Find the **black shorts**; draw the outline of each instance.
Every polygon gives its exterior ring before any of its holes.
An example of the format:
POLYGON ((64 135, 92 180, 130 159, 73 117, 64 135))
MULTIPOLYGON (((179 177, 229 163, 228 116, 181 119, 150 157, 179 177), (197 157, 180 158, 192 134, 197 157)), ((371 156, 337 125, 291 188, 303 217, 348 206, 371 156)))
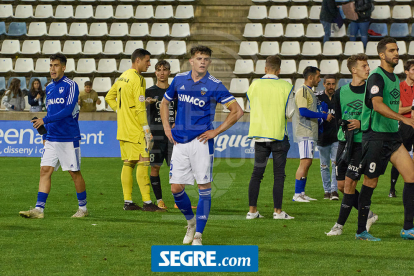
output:
MULTIPOLYGON (((360 178, 359 169, 361 161, 362 155, 362 147, 361 143, 353 143, 352 148, 351 159, 348 165, 344 162, 336 166, 336 179, 337 181, 341 181, 345 180, 345 177, 349 177, 353 180, 358 181, 360 178)), ((341 155, 345 148, 346 142, 344 142, 340 141, 338 146, 337 157, 341 156, 341 155)))
POLYGON ((155 141, 154 144, 153 148, 150 152, 150 165, 153 166, 161 166, 165 160, 168 166, 170 166, 171 156, 172 156, 173 144, 168 141, 155 141))
POLYGON ((392 154, 400 148, 402 144, 401 141, 389 140, 372 140, 364 141, 363 139, 362 146, 362 159, 360 169, 360 174, 363 174, 372 179, 384 174, 391 156, 392 154))
POLYGON ((407 125, 403 123, 400 123, 399 129, 399 133, 402 139, 404 147, 406 148, 409 153, 411 151, 414 144, 414 128, 411 126, 407 125))

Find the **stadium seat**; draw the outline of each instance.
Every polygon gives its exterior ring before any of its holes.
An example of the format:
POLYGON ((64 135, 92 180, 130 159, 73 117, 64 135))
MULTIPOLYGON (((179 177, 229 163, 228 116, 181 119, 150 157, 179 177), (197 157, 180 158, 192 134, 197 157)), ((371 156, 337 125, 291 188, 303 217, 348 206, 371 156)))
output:
POLYGON ((122 53, 123 53, 123 44, 121 40, 110 40, 106 41, 104 50, 103 54, 108 55, 118 55, 122 53))
POLYGON ((63 54, 68 55, 77 55, 81 53, 82 51, 82 46, 81 41, 77 40, 66 40, 63 47, 63 54))
POLYGON ((149 35, 149 30, 148 23, 134 23, 131 25, 131 29, 129 35, 129 36, 134 37, 145 37, 149 35))
POLYGON ((390 19, 391 15, 390 8, 390 6, 386 5, 376 5, 371 15, 371 18, 381 20, 390 19))
POLYGON ((22 36, 27 34, 27 30, 26 23, 24 22, 11 22, 9 25, 7 35, 10 36, 22 36))
POLYGON ((117 71, 116 60, 114 59, 100 59, 98 63, 97 73, 113 73, 117 71))
POLYGON ((175 23, 172 25, 171 36, 171 37, 178 38, 184 38, 190 36, 190 27, 188 23, 175 23))
POLYGON ((150 59, 150 64, 151 64, 147 71, 148 72, 142 72, 147 74, 151 74, 155 73, 155 65, 158 61, 158 59, 150 59))
POLYGON ((252 0, 252 2, 257 3, 263 3, 270 2, 270 0, 252 0))
POLYGON ((311 7, 309 14, 309 19, 314 20, 318 20, 319 22, 320 18, 321 6, 319 5, 315 5, 311 7))
POLYGON ((306 32, 306 37, 311 38, 319 38, 323 37, 325 33, 323 28, 322 24, 308 24, 306 32))
POLYGON ((407 54, 407 49, 405 41, 397 41, 397 45, 399 49, 399 54, 401 59, 401 56, 407 54))
POLYGON ((64 22, 54 22, 50 24, 49 31, 48 35, 51 36, 66 36, 67 34, 67 24, 64 22))
POLYGON ((266 19, 267 17, 267 10, 266 6, 262 6, 259 5, 255 6, 250 6, 249 11, 248 17, 246 17, 250 20, 259 20, 266 19))
POLYGON ((408 24, 406 23, 392 23, 390 29, 390 36, 396 38, 406 37, 409 36, 408 24))
POLYGON ((194 9, 192 5, 178 5, 176 9, 174 18, 177 19, 182 20, 186 20, 194 18, 194 9))
POLYGON ((88 33, 88 28, 87 23, 72 23, 69 30, 69 34, 67 35, 77 37, 83 36, 86 36, 88 33))
POLYGON ((341 38, 346 36, 346 28, 344 23, 341 28, 337 29, 338 28, 331 28, 331 38, 341 38))
POLYGON ((248 60, 238 59, 235 64, 235 68, 233 72, 235 74, 250 74, 254 72, 254 69, 253 60, 248 60))
POLYGON ((131 59, 122 59, 119 64, 119 67, 118 72, 121 73, 122 73, 127 70, 131 68, 131 59))
POLYGON ((17 5, 15 11, 14 18, 29 19, 29 18, 33 17, 33 6, 31 5, 17 5))
POLYGON ((180 73, 181 69, 180 67, 180 63, 178 59, 166 59, 166 61, 170 64, 170 68, 171 74, 175 74, 180 73))
POLYGON ((93 89, 98 93, 108 92, 112 85, 111 80, 109 77, 100 78, 98 77, 99 78, 94 78, 92 86, 92 90, 93 89))
POLYGON ((48 73, 50 69, 50 59, 46 58, 48 59, 42 58, 37 59, 34 72, 39 73, 48 73))
POLYGON ((231 80, 229 92, 233 94, 243 94, 247 92, 249 88, 249 79, 245 78, 234 78, 231 80))
POLYGON ((393 19, 397 19, 402 20, 413 18, 412 17, 411 7, 408 5, 397 5, 393 7, 392 16, 393 19))
POLYGON ((79 90, 83 90, 84 86, 84 84, 86 81, 90 81, 90 78, 88 77, 74 77, 73 80, 75 82, 78 84, 79 90))
POLYGON ((350 56, 357 53, 364 53, 364 46, 362 42, 360 41, 349 41, 345 43, 344 55, 349 56, 350 56))
POLYGON ((0 22, 0 36, 6 34, 6 27, 5 22, 0 22))
POLYGON ((279 43, 277 42, 271 42, 265 41, 263 42, 262 42, 259 54, 263 56, 265 56, 276 55, 280 53, 279 48, 279 43))
POLYGON ((295 93, 304 83, 304 79, 303 78, 299 78, 295 80, 294 89, 295 93))
POLYGON ((371 37, 379 37, 377 38, 383 37, 388 35, 388 31, 387 24, 385 23, 372 23, 369 28, 375 32, 380 34, 380 36, 376 36, 368 35, 371 37))
POLYGON ((263 36, 263 28, 262 24, 258 23, 259 24, 251 23, 246 23, 244 31, 243 36, 247 38, 257 38, 263 36))
POLYGON ((169 19, 174 17, 173 12, 173 8, 171 5, 163 6, 160 5, 156 7, 155 14, 154 18, 158 20, 162 20, 169 19))
POLYGON ((133 6, 131 5, 119 5, 116 7, 115 14, 114 18, 119 19, 128 19, 133 17, 133 6))
POLYGON ((91 58, 91 59, 82 58, 78 60, 77 66, 76 73, 80 74, 81 73, 93 73, 97 70, 96 69, 95 59, 91 58))
POLYGON ((186 42, 184 41, 180 41, 172 40, 168 43, 167 50, 167 55, 176 56, 185 55, 187 47, 186 46, 186 42))
POLYGON ((3 93, 6 89, 6 84, 5 77, 0 77, 0 92, 3 93))
POLYGON ((259 51, 258 48, 258 43, 255 41, 242 41, 239 49, 238 55, 245 56, 257 55, 259 51))
POLYGON ((153 6, 149 5, 139 5, 136 10, 134 18, 139 19, 150 19, 154 17, 154 13, 153 6))
POLYGON ((322 50, 321 43, 318 41, 305 41, 302 46, 302 50, 301 54, 304 56, 315 56, 320 55, 322 54, 322 50))
POLYGON ((0 5, 0 18, 3 19, 9 18, 13 17, 13 6, 10 4, 4 4, 0 5))
POLYGON ((323 48, 323 55, 326 56, 335 56, 342 55, 343 53, 342 47, 342 43, 339 41, 328 41, 324 43, 323 48))
POLYGON ((307 19, 308 17, 308 11, 306 6, 304 6, 294 5, 290 7, 289 12, 289 19, 292 20, 298 20, 307 19))
POLYGON ((287 6, 271 6, 269 10, 269 14, 268 18, 274 20, 280 20, 288 18, 287 6))
POLYGON ((328 74, 334 74, 339 73, 339 67, 338 60, 334 59, 330 59, 332 60, 322 60, 320 63, 321 74, 323 75, 328 74))
POLYGON ((152 25, 151 30, 150 36, 159 38, 168 37, 169 35, 169 24, 167 23, 156 23, 152 25))
POLYGON ((257 60, 255 68, 255 72, 253 72, 257 75, 264 75, 265 73, 265 66, 266 60, 257 60))
POLYGON ((53 9, 52 5, 38 5, 35 10, 34 17, 38 19, 43 19, 52 18, 53 16, 53 9))
POLYGON ((9 78, 7 84, 7 88, 10 87, 10 84, 12 80, 16 78, 20 80, 20 88, 22 91, 26 91, 28 90, 27 88, 26 77, 22 76, 24 77, 13 77, 9 78))
POLYGON ((29 73, 34 71, 34 66, 33 59, 31 58, 17 58, 15 64, 14 72, 17 73, 29 73))
POLYGON ((377 47, 378 41, 368 41, 366 48, 365 54, 369 56, 378 56, 377 49, 377 47))
POLYGON ((112 37, 116 37, 127 36, 128 34, 128 24, 126 23, 112 23, 110 29, 108 36, 112 37))
POLYGON ((300 74, 302 73, 307 66, 311 66, 318 67, 318 63, 317 60, 300 60, 298 67, 298 71, 296 71, 300 74))
POLYGON ((35 37, 43 36, 47 35, 47 30, 46 23, 44 22, 31 22, 29 25, 28 33, 27 36, 32 37, 32 36, 35 37))
POLYGON ((343 78, 339 80, 338 83, 338 87, 341 87, 352 82, 352 79, 350 78, 343 78))
POLYGON ((132 55, 133 51, 139 48, 144 48, 143 43, 143 41, 139 40, 128 40, 125 45, 125 51, 123 53, 126 55, 132 55))
POLYGON ((285 37, 295 38, 304 36, 305 35, 304 30, 304 25, 302 24, 287 23, 286 28, 285 37))
POLYGON ((300 50, 300 45, 298 41, 284 41, 281 46, 281 50, 280 54, 283 56, 293 56, 300 55, 301 51, 300 50))
POLYGON ((65 73, 69 73, 77 71, 75 69, 75 62, 73 58, 68 58, 67 61, 66 66, 65 73))
POLYGON ((98 96, 99 100, 100 100, 100 104, 98 105, 97 103, 96 107, 96 111, 104 111, 106 107, 106 104, 104 96, 98 96))
MULTIPOLYGON (((153 86, 154 85, 154 81, 153 78, 144 78, 146 82, 146 89, 147 89, 153 86)), ((170 81, 169 83, 171 83, 170 81)))
POLYGON ((94 18, 99 19, 109 19, 113 18, 114 14, 113 7, 110 5, 99 5, 96 7, 95 14, 94 18))
POLYGON ((368 62, 370 68, 370 72, 371 71, 378 67, 379 65, 380 67, 380 59, 369 59, 368 62))
POLYGON ((146 50, 148 50, 151 54, 152 55, 160 55, 165 54, 165 46, 164 41, 160 41, 162 40, 158 41, 148 41, 147 45, 146 46, 146 50))
POLYGON ((62 51, 61 44, 59 40, 47 40, 43 42, 42 54, 49 55, 61 52, 62 51))
POLYGON ((54 18, 59 19, 67 19, 72 18, 74 17, 74 13, 73 6, 71 5, 59 5, 56 7, 55 14, 54 18))
POLYGON ((403 62, 400 58, 399 61, 397 65, 394 69, 394 73, 396 74, 400 74, 404 73, 404 67, 403 62))
MULTIPOLYGON (((343 60, 341 64, 340 73, 343 74, 350 75, 351 73, 348 68, 347 65, 347 60, 345 60, 347 59, 343 60)), ((340 87, 339 85, 338 87, 340 87)))
POLYGON ((103 48, 102 45, 102 41, 100 40, 87 40, 84 45, 84 47, 83 54, 90 55, 97 55, 101 53, 102 53, 103 48))
POLYGON ((91 5, 80 5, 76 7, 74 18, 77 19, 86 19, 93 18, 93 6, 91 5))
POLYGON ((24 54, 37 54, 41 52, 40 45, 40 41, 38 40, 25 40, 22 45, 21 53, 24 54))
POLYGON ((11 58, 0 58, 0 73, 6 73, 11 72, 13 71, 13 67, 12 60, 11 58))
POLYGON ((1 54, 15 54, 20 53, 20 44, 19 40, 4 40, 2 44, 1 50, 1 54))
POLYGON ((325 88, 323 85, 323 80, 322 80, 317 84, 319 85, 315 88, 315 92, 324 92, 325 88))
MULTIPOLYGON (((44 90, 47 84, 48 84, 48 80, 47 77, 31 77, 29 81, 28 87, 31 88, 32 82, 35 80, 33 79, 38 79, 40 81, 41 85, 41 86, 44 90)), ((49 63, 48 66, 49 68, 49 63)))
POLYGON ((264 37, 269 38, 276 38, 283 37, 284 35, 283 27, 282 23, 268 23, 270 24, 266 24, 265 29, 264 37))
POLYGON ((89 32, 88 36, 93 37, 102 37, 108 35, 108 28, 107 23, 103 22, 99 22, 101 23, 92 23, 90 26, 89 32))
POLYGON ((283 59, 281 65, 281 70, 280 74, 284 75, 285 74, 292 74, 296 73, 296 64, 295 60, 291 59, 283 59))

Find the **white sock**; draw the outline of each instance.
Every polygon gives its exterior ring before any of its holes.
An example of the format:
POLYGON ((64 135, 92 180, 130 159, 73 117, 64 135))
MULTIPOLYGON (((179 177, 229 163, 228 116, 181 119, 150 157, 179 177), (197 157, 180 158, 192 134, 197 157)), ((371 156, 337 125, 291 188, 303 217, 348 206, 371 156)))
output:
POLYGON ((44 208, 39 207, 35 207, 35 209, 43 213, 44 212, 44 208))
POLYGON ((133 201, 131 200, 124 200, 125 203, 133 203, 133 201))
POLYGON ((82 206, 79 206, 79 210, 80 208, 81 210, 86 212, 87 210, 86 205, 82 206))
POLYGON ((149 201, 144 201, 145 204, 149 204, 153 202, 151 200, 149 201))
POLYGON ((188 225, 195 225, 196 223, 196 219, 195 215, 192 219, 188 220, 187 221, 188 225))
POLYGON ((297 196, 301 195, 301 193, 295 193, 295 196, 297 196))
POLYGON ((161 199, 157 200, 157 204, 161 201, 162 201, 164 200, 161 199))
POLYGON ((198 232, 196 232, 194 238, 201 238, 202 237, 202 233, 198 232))
POLYGON ((305 195, 305 192, 301 192, 301 195, 305 195))

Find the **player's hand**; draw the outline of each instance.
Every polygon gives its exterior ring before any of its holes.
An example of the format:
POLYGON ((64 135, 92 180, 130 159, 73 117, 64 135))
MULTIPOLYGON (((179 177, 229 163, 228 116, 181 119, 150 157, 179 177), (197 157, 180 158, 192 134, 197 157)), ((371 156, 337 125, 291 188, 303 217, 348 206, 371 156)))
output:
POLYGON ((43 119, 41 117, 40 119, 36 119, 31 121, 33 123, 33 127, 37 129, 43 125, 44 125, 43 119))
POLYGON ((153 137, 151 133, 148 134, 150 135, 145 135, 146 144, 148 151, 151 151, 154 145, 154 142, 153 137))
POLYGON ((209 130, 205 132, 196 138, 199 140, 199 141, 204 143, 205 144, 208 140, 213 139, 219 134, 215 131, 217 130, 209 130))
POLYGON ((146 99, 146 103, 151 104, 153 104, 157 102, 157 99, 154 99, 150 97, 147 97, 146 99))
POLYGON ((327 119, 325 119, 329 122, 333 119, 335 118, 332 114, 328 114, 327 119))
POLYGON ((170 142, 175 145, 178 143, 174 140, 174 139, 172 135, 171 129, 167 130, 166 129, 164 130, 165 134, 170 142))
POLYGON ((351 123, 349 124, 348 125, 348 130, 360 129, 360 122, 359 120, 351 119, 352 120, 347 120, 351 123))

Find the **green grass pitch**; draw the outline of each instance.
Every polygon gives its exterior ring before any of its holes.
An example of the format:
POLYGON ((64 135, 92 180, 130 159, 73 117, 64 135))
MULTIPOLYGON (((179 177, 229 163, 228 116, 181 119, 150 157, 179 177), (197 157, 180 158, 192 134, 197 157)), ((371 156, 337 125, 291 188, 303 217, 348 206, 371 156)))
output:
MULTIPOLYGON (((18 212, 35 205, 38 186, 40 158, 0 158, 1 199, 0 218, 0 275, 154 275, 151 271, 151 245, 180 245, 184 236, 186 223, 180 212, 173 208, 173 198, 169 190, 167 166, 163 166, 161 173, 164 199, 169 209, 167 213, 147 213, 139 211, 122 211, 123 201, 120 177, 122 162, 119 158, 82 158, 82 170, 87 186, 89 217, 82 219, 70 219, 78 207, 74 186, 68 173, 59 171, 52 176, 52 190, 46 205, 45 220, 30 220, 19 217, 18 212)), ((373 197, 372 210, 379 214, 379 220, 371 229, 371 233, 383 241, 375 243, 354 240, 358 212, 353 210, 341 236, 328 237, 323 233, 330 230, 338 216, 340 201, 323 200, 323 192, 320 173, 319 160, 315 160, 308 177, 307 193, 319 201, 308 203, 297 203, 290 201, 294 191, 294 177, 299 161, 291 158, 287 163, 283 210, 296 218, 290 221, 272 220, 272 170, 269 162, 259 195, 258 208, 265 219, 246 221, 245 216, 248 210, 248 186, 253 166, 251 159, 216 159, 214 170, 215 180, 213 187, 212 209, 203 238, 204 245, 259 245, 259 275, 412 275, 414 268, 414 241, 404 241, 399 236, 403 221, 402 190, 402 177, 397 184, 398 198, 388 198, 389 180, 389 169, 381 179, 373 197)), ((188 187, 187 191, 194 205, 198 204, 196 190, 188 187)), ((142 205, 138 187, 135 182, 133 195, 134 201, 142 205)), ((236 273, 210 273, 207 275, 236 275, 236 273)), ((176 273, 176 275, 193 275, 197 273, 176 273)))

